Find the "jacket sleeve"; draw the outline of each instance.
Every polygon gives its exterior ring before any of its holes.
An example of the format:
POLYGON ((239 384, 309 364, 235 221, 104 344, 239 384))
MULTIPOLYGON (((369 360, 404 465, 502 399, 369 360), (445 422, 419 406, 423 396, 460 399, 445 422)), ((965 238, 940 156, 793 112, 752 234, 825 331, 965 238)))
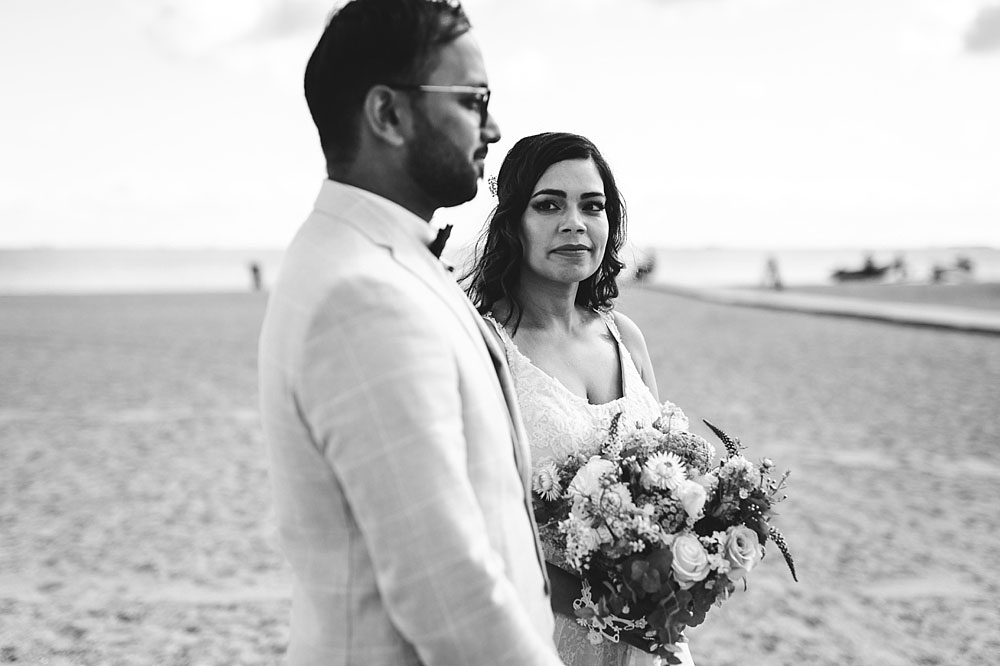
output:
POLYGON ((467 449, 463 427, 463 405, 455 354, 428 315, 398 288, 373 281, 333 293, 312 323, 304 350, 300 402, 307 422, 343 489, 373 564, 379 592, 395 625, 428 666, 508 664, 559 666, 552 642, 539 636, 505 572, 504 562, 488 540, 486 523, 467 473, 467 449))

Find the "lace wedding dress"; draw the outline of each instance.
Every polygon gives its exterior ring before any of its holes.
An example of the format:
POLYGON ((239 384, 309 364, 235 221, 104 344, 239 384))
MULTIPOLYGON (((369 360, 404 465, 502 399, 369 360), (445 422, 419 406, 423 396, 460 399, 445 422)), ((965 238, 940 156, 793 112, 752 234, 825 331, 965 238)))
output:
MULTIPOLYGON (((622 397, 607 403, 595 405, 566 388, 563 384, 540 369, 521 353, 507 331, 491 315, 485 315, 503 340, 530 446, 533 468, 548 460, 560 463, 573 453, 596 454, 607 435, 614 415, 621 412, 621 425, 631 427, 638 423, 648 426, 660 415, 660 405, 644 383, 634 362, 622 341, 611 312, 602 312, 601 316, 617 344, 621 366, 623 387, 622 397)), ((659 658, 623 643, 615 644, 608 641, 593 646, 588 639, 588 631, 572 618, 558 614, 555 618, 555 641, 560 656, 567 666, 654 666, 663 662, 659 658)), ((542 542, 547 561, 557 566, 567 569, 563 556, 549 547, 550 541, 542 531, 542 542)), ((682 658, 686 666, 694 666, 686 645, 682 644, 682 658)))

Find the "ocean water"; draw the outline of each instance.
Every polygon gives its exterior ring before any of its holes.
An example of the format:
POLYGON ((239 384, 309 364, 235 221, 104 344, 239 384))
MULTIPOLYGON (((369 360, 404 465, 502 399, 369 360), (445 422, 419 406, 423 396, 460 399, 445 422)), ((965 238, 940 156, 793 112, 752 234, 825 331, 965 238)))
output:
POLYGON ((0 293, 137 293, 178 292, 225 292, 248 291, 254 287, 250 264, 257 263, 264 287, 276 275, 282 256, 282 250, 232 250, 210 249, 184 250, 136 249, 0 249, 0 293))
MULTIPOLYGON (((40 249, 0 249, 0 293, 89 293, 232 292, 248 291, 252 288, 251 263, 259 264, 264 288, 276 277, 282 258, 282 250, 40 249)), ((651 282, 692 286, 752 286, 762 283, 768 258, 775 258, 783 282, 789 286, 831 283, 830 275, 836 268, 859 268, 869 253, 877 264, 888 263, 899 255, 906 262, 909 282, 928 282, 935 265, 952 266, 958 257, 968 257, 975 266, 971 276, 954 276, 984 282, 1000 282, 1000 249, 982 248, 960 249, 937 248, 899 251, 885 250, 870 253, 862 249, 806 250, 629 248, 622 255, 627 264, 634 267, 645 257, 654 256, 655 268, 649 278, 651 282)), ((450 258, 459 264, 462 248, 455 248, 450 258)))

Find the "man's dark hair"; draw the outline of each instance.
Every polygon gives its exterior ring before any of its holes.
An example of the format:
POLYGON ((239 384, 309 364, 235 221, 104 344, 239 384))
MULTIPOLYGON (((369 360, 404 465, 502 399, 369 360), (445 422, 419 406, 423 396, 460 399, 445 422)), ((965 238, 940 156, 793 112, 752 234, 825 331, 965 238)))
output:
POLYGON ((332 15, 306 67, 304 82, 305 94, 328 163, 342 163, 352 159, 358 147, 357 122, 365 96, 375 84, 421 84, 427 73, 433 69, 437 50, 467 32, 471 26, 460 3, 443 0, 353 0, 332 15))
POLYGON ((567 160, 592 159, 604 184, 609 234, 604 256, 597 271, 579 284, 575 302, 580 306, 596 310, 610 308, 619 294, 616 277, 625 266, 617 256, 626 239, 626 213, 625 204, 608 163, 597 148, 589 139, 576 134, 549 132, 521 138, 508 152, 500 168, 496 185, 497 204, 477 245, 474 265, 462 278, 469 296, 481 313, 490 312, 494 304, 504 299, 510 301, 511 309, 503 324, 508 324, 513 318, 515 331, 520 322, 522 307, 516 296, 524 257, 524 249, 521 239, 522 220, 535 185, 547 169, 554 164, 567 160))

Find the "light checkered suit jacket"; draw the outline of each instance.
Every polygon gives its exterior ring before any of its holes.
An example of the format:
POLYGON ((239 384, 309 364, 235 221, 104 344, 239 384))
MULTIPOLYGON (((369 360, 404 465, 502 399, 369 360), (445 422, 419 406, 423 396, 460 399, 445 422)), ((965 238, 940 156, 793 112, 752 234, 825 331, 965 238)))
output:
POLYGON ((355 188, 326 180, 312 214, 287 250, 279 279, 271 293, 260 341, 260 397, 282 546, 295 576, 288 662, 296 666, 448 664, 454 666, 529 664, 559 665, 552 642, 553 621, 526 487, 531 464, 503 354, 452 278, 426 248, 433 233, 425 222, 395 204, 355 188))

